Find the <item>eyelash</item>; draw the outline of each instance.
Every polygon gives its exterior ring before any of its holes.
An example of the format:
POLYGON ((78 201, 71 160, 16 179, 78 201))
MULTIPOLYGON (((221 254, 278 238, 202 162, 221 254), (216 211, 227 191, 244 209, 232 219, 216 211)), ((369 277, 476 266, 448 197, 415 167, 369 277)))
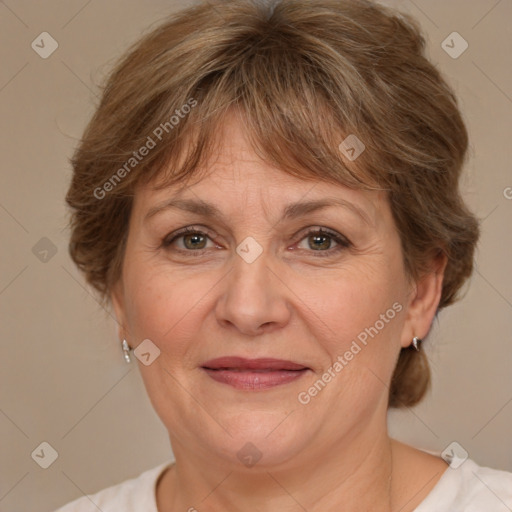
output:
MULTIPOLYGON (((333 232, 324 228, 315 228, 308 231, 297 241, 300 242, 312 234, 316 234, 322 236, 326 236, 334 240, 338 244, 336 247, 324 251, 320 250, 319 251, 311 250, 309 252, 316 253, 315 257, 328 257, 343 250, 348 248, 352 245, 350 241, 335 232, 333 232)), ((168 250, 172 243, 178 239, 188 234, 193 234, 205 236, 211 240, 210 234, 193 227, 187 227, 175 233, 166 236, 162 242, 161 247, 168 250)), ((192 250, 176 249, 179 252, 196 257, 201 256, 207 249, 192 250)))

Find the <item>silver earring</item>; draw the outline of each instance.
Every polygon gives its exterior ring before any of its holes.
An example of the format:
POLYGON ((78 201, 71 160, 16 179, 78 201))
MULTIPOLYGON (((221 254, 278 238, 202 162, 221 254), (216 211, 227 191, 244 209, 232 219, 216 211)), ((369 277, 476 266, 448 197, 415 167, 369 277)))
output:
POLYGON ((419 351, 419 343, 423 342, 422 341, 422 340, 415 336, 414 338, 413 336, 412 344, 415 350, 418 351, 419 351))
POLYGON ((124 338, 122 342, 122 347, 124 358, 127 364, 131 362, 130 353, 131 348, 129 347, 128 343, 124 338))

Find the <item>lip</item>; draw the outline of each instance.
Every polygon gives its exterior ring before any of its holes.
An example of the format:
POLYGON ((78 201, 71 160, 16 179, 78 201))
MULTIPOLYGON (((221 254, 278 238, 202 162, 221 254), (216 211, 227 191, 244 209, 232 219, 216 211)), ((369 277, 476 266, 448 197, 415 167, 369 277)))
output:
POLYGON ((241 357, 228 356, 210 360, 202 364, 202 367, 215 370, 264 370, 272 371, 281 370, 302 370, 308 368, 303 365, 287 360, 268 358, 248 359, 241 357))
POLYGON ((271 358, 247 359, 240 357, 222 357, 205 362, 201 367, 212 380, 229 385, 237 389, 254 391, 268 389, 277 386, 292 382, 300 378, 310 369, 300 364, 290 361, 271 358))

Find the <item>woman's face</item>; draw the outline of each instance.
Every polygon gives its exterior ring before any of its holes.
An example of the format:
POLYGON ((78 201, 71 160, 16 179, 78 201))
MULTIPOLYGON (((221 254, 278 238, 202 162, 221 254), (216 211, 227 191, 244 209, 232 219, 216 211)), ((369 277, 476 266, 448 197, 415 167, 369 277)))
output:
POLYGON ((410 345, 412 337, 427 334, 439 297, 440 281, 425 281, 424 286, 409 285, 404 270, 400 241, 386 197, 381 193, 356 190, 327 183, 303 181, 266 164, 253 153, 243 135, 243 127, 232 117, 224 126, 223 149, 208 169, 208 175, 182 191, 175 187, 157 191, 151 187, 141 188, 135 196, 121 280, 112 295, 122 334, 134 348, 146 339, 139 367, 153 406, 169 431, 175 454, 185 449, 189 455, 240 464, 262 457, 258 463, 271 465, 310 460, 359 435, 374 435, 384 430, 389 382, 401 347, 410 345), (272 359, 281 361, 248 363, 235 359, 211 362, 217 358, 272 359))

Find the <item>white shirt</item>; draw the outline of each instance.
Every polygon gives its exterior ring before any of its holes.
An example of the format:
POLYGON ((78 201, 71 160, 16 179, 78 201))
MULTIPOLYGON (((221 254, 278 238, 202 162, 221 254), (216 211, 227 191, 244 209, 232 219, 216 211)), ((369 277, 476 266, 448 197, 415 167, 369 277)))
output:
MULTIPOLYGON (((479 466, 472 459, 468 459, 456 469, 448 467, 434 487, 421 504, 416 508, 414 512, 512 512, 512 473, 479 466)), ((56 510, 56 512, 113 512, 159 512, 156 503, 156 484, 159 477, 173 462, 167 462, 144 472, 137 477, 105 489, 94 494, 81 497, 56 510)))

